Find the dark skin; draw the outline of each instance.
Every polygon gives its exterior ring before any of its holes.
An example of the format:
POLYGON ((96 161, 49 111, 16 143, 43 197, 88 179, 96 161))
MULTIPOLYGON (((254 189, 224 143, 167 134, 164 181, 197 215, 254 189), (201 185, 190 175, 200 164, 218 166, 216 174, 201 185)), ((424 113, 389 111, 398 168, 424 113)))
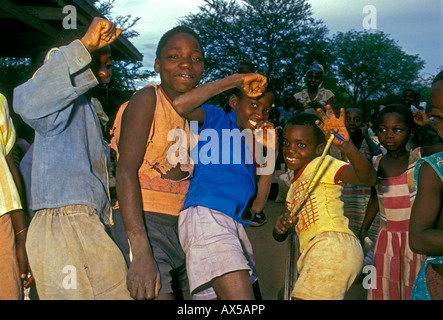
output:
MULTIPOLYGON (((412 209, 410 221, 410 232, 409 243, 412 251, 427 255, 443 256, 443 211, 442 203, 443 193, 443 182, 434 169, 425 161, 420 168, 417 185, 417 195, 412 209)), ((434 117, 433 126, 442 138, 443 130, 443 81, 438 81, 431 89, 431 110, 434 117)), ((443 276, 443 265, 439 264, 431 264, 436 272, 443 276)))
MULTIPOLYGON (((395 177, 402 175, 407 169, 409 165, 409 157, 410 153, 406 148, 407 143, 412 137, 414 133, 409 128, 401 114, 395 112, 385 114, 380 121, 377 135, 381 144, 386 148, 387 152, 380 161, 378 172, 378 176, 382 178, 395 177)), ((358 237, 362 243, 379 209, 379 206, 376 193, 373 192, 368 204, 366 214, 359 233, 358 237)), ((422 147, 421 152, 422 156, 426 156, 441 151, 443 147, 442 143, 437 145, 422 147)))
MULTIPOLYGON (((383 178, 399 176, 405 172, 409 164, 409 152, 406 148, 407 143, 412 138, 413 134, 407 125, 402 115, 395 113, 388 113, 381 119, 377 134, 380 142, 387 150, 387 154, 381 158, 378 170, 378 176, 383 178)), ((372 192, 367 208, 366 214, 358 236, 359 240, 363 243, 365 237, 367 237, 368 231, 378 211, 379 207, 376 193, 372 192)))
POLYGON ((346 110, 345 117, 345 124, 348 131, 350 135, 352 141, 358 150, 360 149, 364 139, 367 142, 371 155, 380 154, 381 152, 379 146, 376 144, 374 142, 369 135, 367 126, 363 120, 363 115, 361 110, 356 108, 351 108, 346 110))
MULTIPOLYGON (((236 113, 237 118, 236 121, 237 126, 240 130, 249 129, 253 132, 257 129, 272 129, 275 127, 268 121, 264 121, 264 112, 269 109, 274 97, 271 93, 264 93, 267 83, 266 78, 259 74, 252 73, 250 74, 235 74, 214 82, 208 83, 198 87, 184 94, 179 96, 173 101, 173 105, 177 112, 189 121, 198 121, 201 125, 204 121, 205 117, 204 111, 201 105, 210 98, 225 91, 236 87, 242 91, 241 96, 231 95, 229 102, 231 107, 236 113)), ((214 280, 212 284, 219 300, 250 300, 254 299, 254 295, 248 270, 240 270, 226 274, 214 280)))
MULTIPOLYGON (((25 219, 25 215, 23 210, 18 210, 10 213, 11 217, 11 221, 14 229, 16 246, 17 258, 19 265, 20 278, 24 281, 24 287, 28 287, 32 283, 33 279, 32 275, 28 276, 28 272, 30 272, 25 244, 27 235, 27 224, 25 219)), ((23 196, 21 181, 19 173, 14 163, 12 152, 11 152, 6 156, 6 160, 21 198, 24 199, 23 196)))
POLYGON ((402 95, 401 98, 401 104, 402 104, 409 108, 414 102, 415 104, 416 97, 414 92, 409 90, 405 90, 402 95))
MULTIPOLYGON (((313 70, 309 71, 306 75, 306 80, 309 98, 310 98, 311 102, 309 102, 309 107, 312 108, 316 109, 320 108, 324 111, 324 108, 322 104, 317 101, 313 101, 317 95, 319 88, 319 87, 323 80, 323 76, 322 72, 313 70)), ((329 105, 333 108, 333 98, 331 98, 327 101, 327 105, 329 105)))
MULTIPOLYGON (((136 299, 174 299, 172 293, 159 296, 160 278, 146 231, 142 215, 143 211, 138 172, 145 154, 147 141, 154 115, 156 103, 156 95, 153 87, 147 87, 136 93, 131 99, 122 117, 121 134, 119 144, 120 155, 116 169, 117 187, 120 208, 133 255, 133 259, 128 272, 127 283, 131 296, 136 299)), ((155 61, 155 71, 159 73, 161 78, 161 87, 171 100, 196 86, 200 81, 203 70, 203 57, 202 50, 196 39, 187 33, 179 33, 171 38, 155 61)), ((180 170, 179 165, 165 173, 162 177, 173 180, 179 180, 188 175, 180 170)))
MULTIPOLYGON (((336 118, 330 106, 326 106, 330 115, 329 119, 321 109, 317 109, 324 123, 319 121, 317 124, 323 131, 328 139, 331 134, 339 133, 343 137, 345 141, 335 138, 333 144, 339 148, 347 157, 351 165, 344 168, 338 177, 339 180, 353 185, 372 186, 377 183, 377 178, 376 173, 372 166, 356 148, 350 140, 350 137, 345 125, 345 113, 342 107, 339 118, 336 118)), ((317 141, 314 131, 312 127, 297 125, 290 125, 284 128, 283 139, 283 156, 288 167, 293 170, 295 175, 308 163, 323 153, 325 144, 317 141)), ((297 223, 297 215, 291 217, 291 213, 286 210, 283 215, 278 217, 274 230, 274 238, 278 241, 284 240, 288 230, 297 223)))
MULTIPOLYGON (((117 28, 114 24, 105 19, 95 17, 91 23, 85 35, 80 40, 85 47, 91 54, 93 61, 98 61, 98 65, 108 64, 104 62, 110 57, 110 49, 109 45, 118 38, 122 30, 117 28), (105 57, 102 52, 106 52, 105 57)), ((33 280, 33 276, 28 276, 28 272, 31 272, 28 263, 25 245, 27 234, 27 226, 23 209, 11 213, 11 219, 16 236, 15 238, 17 250, 17 255, 19 266, 20 276, 24 283, 24 287, 28 287, 33 280)), ((14 178, 15 184, 22 199, 24 199, 22 188, 20 175, 14 163, 11 151, 6 157, 9 168, 14 178)), ((100 83, 102 76, 98 73, 102 73, 97 66, 95 74, 100 83)))

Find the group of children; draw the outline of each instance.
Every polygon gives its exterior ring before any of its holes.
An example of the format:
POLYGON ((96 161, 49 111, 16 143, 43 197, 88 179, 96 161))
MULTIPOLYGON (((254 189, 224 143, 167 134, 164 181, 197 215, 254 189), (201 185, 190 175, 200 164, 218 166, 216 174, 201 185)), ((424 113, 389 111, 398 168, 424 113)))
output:
MULTIPOLYGON (((211 299, 244 300, 261 299, 251 244, 245 231, 256 213, 249 207, 251 199, 266 200, 278 151, 274 125, 268 119, 276 96, 266 78, 258 73, 237 73, 217 81, 199 85, 204 69, 204 48, 197 34, 189 27, 176 27, 164 34, 158 45, 154 67, 161 80, 160 85, 149 85, 135 93, 120 109, 115 120, 111 145, 104 141, 101 128, 100 107, 94 99, 93 87, 105 88, 111 75, 110 45, 121 33, 112 22, 96 17, 84 34, 76 39, 50 51, 41 67, 30 80, 15 89, 13 108, 35 131, 29 202, 34 213, 28 230, 22 225, 14 226, 18 246, 22 246, 25 238, 27 254, 40 299, 211 299), (112 209, 109 188, 110 145, 117 153, 116 179, 117 203, 112 209), (216 106, 205 104, 209 99, 224 92, 229 92, 229 113, 216 106), (112 237, 105 231, 109 225, 112 237)), ((273 234, 275 240, 282 241, 290 228, 295 228, 299 237, 301 255, 297 263, 299 277, 292 291, 293 299, 341 299, 361 271, 364 257, 360 241, 365 238, 375 215, 367 213, 358 236, 349 227, 342 198, 343 184, 375 187, 381 220, 381 230, 376 240, 374 263, 377 273, 372 299, 409 298, 413 283, 420 267, 424 268, 422 285, 431 278, 441 282, 441 191, 441 172, 432 170, 441 166, 440 145, 409 151, 406 146, 414 131, 414 121, 411 111, 401 106, 388 106, 379 114, 377 135, 385 153, 364 134, 359 135, 360 125, 349 125, 360 112, 341 109, 338 119, 330 106, 307 105, 316 112, 301 112, 289 119, 283 129, 281 150, 286 166, 295 173, 286 200, 285 212, 278 217, 273 234), (364 140, 375 157, 373 165, 360 150, 364 140), (342 153, 343 161, 328 155, 331 143, 342 153), (425 260, 435 266, 433 275, 426 268, 421 254, 433 255, 425 260), (411 207, 414 225, 408 238, 411 207), (417 159, 423 170, 414 170, 417 159), (412 207, 417 189, 417 206, 412 207), (431 187, 427 184, 430 179, 436 183, 431 187), (419 182, 414 185, 414 172, 419 182)), ((422 125, 428 125, 440 134, 443 111, 443 80, 433 85, 433 123, 422 112, 422 125)), ((314 87, 319 79, 310 79, 314 87)))

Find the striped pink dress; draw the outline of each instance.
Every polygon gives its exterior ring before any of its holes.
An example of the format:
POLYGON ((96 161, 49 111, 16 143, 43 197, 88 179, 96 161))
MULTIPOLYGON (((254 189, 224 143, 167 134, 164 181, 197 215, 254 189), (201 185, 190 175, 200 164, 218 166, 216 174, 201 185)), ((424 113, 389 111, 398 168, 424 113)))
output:
MULTIPOLYGON (((380 218, 381 228, 377 240, 374 257, 374 265, 375 269, 372 274, 376 279, 372 278, 371 288, 373 289, 369 290, 368 299, 377 300, 409 300, 413 284, 425 257, 418 255, 411 251, 408 243, 409 239, 409 222, 411 210, 415 198, 416 192, 414 182, 414 172, 416 161, 421 157, 420 147, 410 152, 408 170, 398 177, 379 178, 379 182, 376 188, 378 196, 380 218)), ((374 158, 374 166, 377 170, 381 156, 374 158)))

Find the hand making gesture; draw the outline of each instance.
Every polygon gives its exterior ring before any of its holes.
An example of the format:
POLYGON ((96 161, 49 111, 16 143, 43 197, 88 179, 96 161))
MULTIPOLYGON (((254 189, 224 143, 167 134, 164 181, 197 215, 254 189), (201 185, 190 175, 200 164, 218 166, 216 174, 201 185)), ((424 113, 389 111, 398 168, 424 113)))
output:
POLYGON ((90 52, 94 51, 109 45, 118 38, 122 31, 121 29, 116 28, 115 24, 103 18, 95 17, 91 23, 85 35, 80 39, 84 46, 90 52))
POLYGON ((264 76, 257 73, 252 73, 248 74, 244 74, 242 86, 239 87, 245 95, 251 98, 256 98, 262 95, 267 86, 267 78, 264 76))
POLYGON ((340 117, 337 119, 330 105, 327 105, 326 108, 328 112, 330 117, 327 116, 325 112, 321 109, 316 109, 322 119, 323 122, 317 121, 317 124, 322 130, 325 134, 327 139, 329 138, 329 134, 334 134, 339 139, 334 139, 334 145, 339 146, 349 141, 350 137, 345 125, 345 112, 344 108, 340 108, 340 117))

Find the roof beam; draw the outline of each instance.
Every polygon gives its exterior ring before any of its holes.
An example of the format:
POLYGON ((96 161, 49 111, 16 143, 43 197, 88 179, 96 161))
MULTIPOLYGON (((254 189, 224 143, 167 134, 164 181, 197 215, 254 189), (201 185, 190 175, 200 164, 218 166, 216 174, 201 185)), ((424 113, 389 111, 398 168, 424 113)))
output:
POLYGON ((29 13, 18 6, 12 3, 8 0, 2 0, 0 3, 0 11, 5 12, 27 24, 35 28, 36 29, 41 31, 48 35, 53 37, 53 36, 57 35, 58 31, 52 27, 35 16, 29 13))

